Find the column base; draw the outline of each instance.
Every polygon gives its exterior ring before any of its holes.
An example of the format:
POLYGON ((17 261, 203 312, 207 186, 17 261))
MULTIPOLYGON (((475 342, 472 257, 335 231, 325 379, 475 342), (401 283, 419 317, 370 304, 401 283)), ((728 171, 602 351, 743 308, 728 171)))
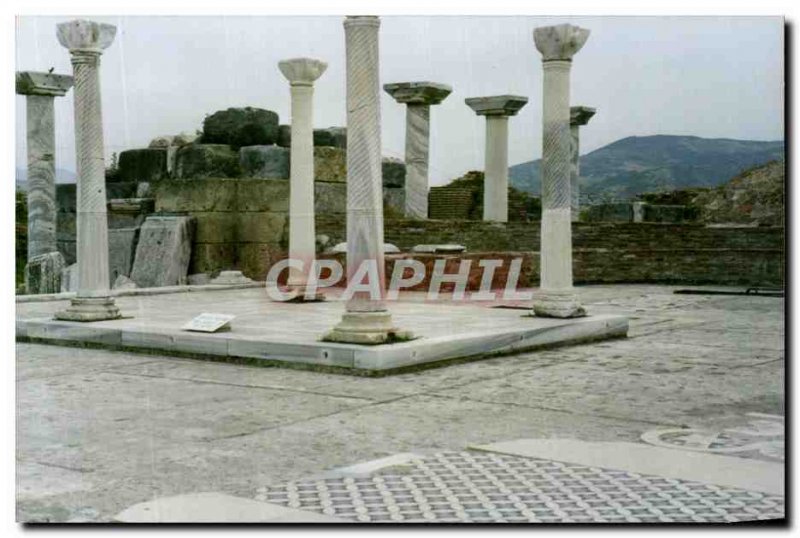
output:
POLYGON ((374 345, 414 339, 411 331, 402 331, 393 326, 390 312, 348 312, 344 313, 341 321, 329 332, 323 336, 322 341, 374 345))
POLYGON ((88 322, 118 319, 122 317, 119 309, 115 304, 114 299, 110 297, 86 298, 77 297, 71 300, 71 305, 65 310, 59 311, 54 315, 55 319, 69 321, 88 322))
POLYGON ((577 294, 570 292, 561 292, 545 291, 535 298, 533 306, 533 314, 538 317, 567 318, 583 317, 587 315, 586 309, 581 305, 577 294))

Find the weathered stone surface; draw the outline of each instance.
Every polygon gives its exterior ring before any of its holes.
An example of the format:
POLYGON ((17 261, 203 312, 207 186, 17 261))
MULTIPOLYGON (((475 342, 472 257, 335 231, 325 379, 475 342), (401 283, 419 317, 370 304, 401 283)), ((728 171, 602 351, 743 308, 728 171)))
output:
POLYGON ((176 285, 185 282, 190 260, 195 226, 195 218, 182 216, 152 216, 147 218, 140 231, 140 236, 137 246, 131 277, 140 287, 150 287, 176 285))
POLYGON ((290 149, 274 145, 266 146, 260 145, 258 146, 248 146, 240 148, 240 165, 243 176, 252 178, 275 179, 288 179, 290 172, 290 149))
POLYGON ((62 272, 65 266, 64 258, 58 251, 42 254, 35 256, 29 260, 25 268, 25 289, 28 294, 58 293, 61 288, 61 282, 62 272))
POLYGON ((230 108, 226 110, 218 111, 211 115, 206 117, 203 123, 202 143, 207 144, 227 144, 236 148, 255 145, 268 145, 276 142, 278 135, 278 116, 275 112, 263 109, 250 107, 230 108))
POLYGON ((139 183, 135 182, 108 182, 106 185, 106 199, 119 198, 135 198, 139 183))
POLYGON ((211 282, 211 278, 209 273, 197 273, 188 275, 187 280, 188 285, 207 285, 211 282))
POLYGON ((126 277, 130 276, 139 235, 139 227, 133 228, 118 228, 109 230, 109 273, 110 279, 113 283, 121 274, 126 277))
MULTIPOLYGON (((140 226, 146 217, 154 211, 155 200, 152 198, 121 198, 119 199, 109 199, 108 204, 109 229, 120 228, 131 228, 140 226)), ((111 279, 113 282, 113 275, 111 279)))
POLYGON ((441 103, 452 91, 452 87, 443 84, 424 81, 422 82, 405 82, 384 84, 383 89, 399 103, 417 105, 436 105, 441 103))
POLYGON ((79 286, 78 281, 78 267, 77 263, 74 263, 62 269, 61 278, 61 283, 60 292, 76 292, 79 286))
POLYGON ((411 250, 416 253, 458 253, 463 252, 467 249, 464 245, 452 244, 421 244, 419 245, 415 245, 411 250))
POLYGON ((513 95, 498 95, 494 96, 490 96, 470 98, 465 98, 465 103, 478 115, 491 116, 489 115, 508 116, 516 115, 518 111, 526 105, 528 101, 528 97, 513 95))
POLYGON ((238 237, 240 242, 257 243, 275 243, 288 244, 288 214, 284 213, 250 212, 245 213, 241 213, 239 217, 239 232, 238 237))
POLYGON ((396 212, 399 217, 403 215, 405 207, 405 189, 401 187, 384 187, 383 194, 384 208, 390 208, 396 212))
POLYGON ((288 180, 261 181, 257 179, 245 178, 239 180, 235 180, 237 187, 236 210, 243 212, 256 211, 289 212, 289 192, 290 188, 288 180))
POLYGON ((123 151, 119 155, 118 165, 119 171, 117 180, 124 182, 157 182, 167 177, 167 150, 164 148, 154 148, 135 149, 123 151))
POLYGON ((215 285, 222 285, 241 284, 254 282, 253 280, 243 275, 241 271, 235 270, 227 270, 225 271, 221 271, 218 276, 210 281, 210 284, 215 285))
POLYGON ((382 171, 383 187, 405 187, 406 171, 406 166, 403 160, 392 157, 382 157, 382 171))
POLYGON ((234 266, 237 260, 237 248, 236 244, 228 243, 194 243, 190 267, 190 272, 194 274, 199 273, 214 273, 226 268, 234 266))
POLYGON ((244 243, 239 245, 237 260, 237 265, 244 275, 254 280, 261 281, 265 280, 269 268, 280 260, 286 258, 288 251, 288 244, 268 243, 244 243))
POLYGON ((196 219, 195 238, 195 243, 236 243, 238 240, 238 220, 239 214, 235 212, 192 212, 191 215, 196 219))
POLYGON ((193 179, 214 177, 218 178, 233 177, 238 177, 241 173, 238 154, 230 145, 220 144, 191 144, 178 149, 176 159, 176 177, 181 178, 189 178, 193 179))
POLYGON ((25 71, 16 73, 15 86, 15 93, 22 95, 29 95, 48 96, 52 97, 59 96, 64 96, 69 89, 73 86, 73 76, 50 73, 25 71))
POLYGON ((278 146, 288 148, 291 146, 291 125, 279 125, 278 130, 278 135, 276 143, 278 146))
MULTIPOLYGON (((347 253, 347 242, 342 242, 335 245, 327 250, 328 253, 347 253)), ((383 243, 383 249, 385 253, 396 253, 401 251, 396 245, 388 243, 383 243)))
POLYGON ((343 149, 346 149, 347 145, 347 129, 344 127, 328 127, 330 128, 318 129, 314 129, 313 134, 313 145, 322 147, 323 146, 335 147, 343 149))
POLYGON ((169 135, 159 136, 152 139, 148 146, 150 148, 166 148, 172 146, 181 146, 196 142, 199 136, 195 134, 181 133, 177 135, 169 135))
POLYGON ((341 183, 315 182, 315 195, 314 202, 316 214, 346 214, 347 202, 346 183, 341 183))
MULTIPOLYGON (((155 212, 177 212, 190 211, 194 212, 209 211, 235 211, 237 207, 237 186, 241 180, 224 178, 209 178, 202 181, 194 181, 188 180, 164 182, 153 186, 155 190, 155 212)), ((248 183, 271 183, 267 182, 249 180, 248 183)))
POLYGON ((316 181, 331 182, 346 182, 347 178, 347 157, 344 149, 332 147, 314 147, 314 168, 316 181))
POLYGON ((114 280, 113 284, 112 289, 119 290, 127 290, 134 289, 138 288, 137 284, 131 279, 124 275, 120 274, 114 280))

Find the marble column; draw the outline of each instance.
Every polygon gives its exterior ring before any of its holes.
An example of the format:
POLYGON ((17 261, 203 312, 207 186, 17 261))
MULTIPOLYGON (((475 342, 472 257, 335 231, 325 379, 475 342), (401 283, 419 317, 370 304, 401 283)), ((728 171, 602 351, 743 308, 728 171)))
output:
POLYGON ((485 163, 483 206, 483 221, 508 222, 508 118, 515 115, 528 101, 527 97, 510 95, 494 96, 470 98, 465 99, 465 103, 478 114, 486 117, 485 163))
POLYGON ((570 135, 570 80, 571 60, 588 39, 589 31, 569 24, 536 28, 533 33, 535 45, 542 55, 543 67, 543 113, 542 182, 542 208, 540 262, 540 292, 534 299, 533 310, 536 316, 564 318, 581 316, 586 314, 573 287, 572 266, 570 171, 571 140, 570 135))
POLYGON ((73 84, 72 76, 37 72, 16 72, 16 94, 26 95, 27 147, 28 251, 27 256, 29 263, 34 256, 57 251, 56 233, 55 170, 54 96, 64 96, 73 84))
POLYGON ((452 91, 451 86, 429 82, 405 82, 384 85, 383 89, 399 103, 406 104, 406 129, 405 152, 406 169, 405 198, 405 216, 411 218, 428 219, 428 181, 430 106, 440 104, 452 91))
POLYGON ((357 291, 348 299, 342 321, 322 338, 329 341, 365 344, 379 344, 399 338, 411 337, 395 327, 385 301, 385 277, 383 235, 382 180, 379 77, 379 48, 378 35, 380 20, 374 16, 347 16, 344 22, 346 45, 347 131, 347 284, 352 285, 355 275, 362 274, 361 266, 371 267, 372 284, 378 287, 379 298, 366 291, 357 291))
POLYGON ((580 187, 579 183, 580 173, 580 127, 586 125, 596 112, 597 109, 583 106, 572 106, 570 110, 571 159, 570 180, 571 206, 571 217, 573 222, 579 221, 580 205, 580 187))
POLYGON ((116 31, 116 26, 84 20, 74 20, 57 25, 57 36, 60 44, 69 50, 73 67, 75 84, 74 98, 75 120, 75 136, 77 160, 77 237, 76 243, 79 288, 76 297, 66 310, 56 313, 56 319, 78 321, 94 321, 120 318, 120 312, 110 295, 108 252, 107 208, 105 181, 104 149, 99 70, 100 57, 105 49, 112 44, 116 31))
POLYGON ((279 62, 279 69, 290 82, 291 100, 290 196, 289 211, 289 258, 303 261, 304 266, 303 270, 289 268, 288 286, 298 292, 296 300, 322 300, 321 294, 316 294, 312 297, 305 297, 306 286, 316 253, 315 228, 313 131, 313 104, 314 82, 323 74, 327 67, 325 62, 308 58, 296 58, 279 62))

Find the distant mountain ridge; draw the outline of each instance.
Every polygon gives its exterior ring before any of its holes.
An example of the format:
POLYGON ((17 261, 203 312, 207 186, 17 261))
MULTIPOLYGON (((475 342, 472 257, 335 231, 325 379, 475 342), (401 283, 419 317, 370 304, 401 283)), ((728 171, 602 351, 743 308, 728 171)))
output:
MULTIPOLYGON (((616 198, 632 198, 644 192, 657 192, 692 187, 715 187, 727 181, 744 170, 770 161, 784 159, 784 141, 756 141, 725 139, 710 139, 693 136, 655 135, 627 137, 581 156, 582 194, 616 198)), ((512 186, 539 196, 541 191, 540 178, 540 159, 515 165, 509 168, 509 181, 512 186)))

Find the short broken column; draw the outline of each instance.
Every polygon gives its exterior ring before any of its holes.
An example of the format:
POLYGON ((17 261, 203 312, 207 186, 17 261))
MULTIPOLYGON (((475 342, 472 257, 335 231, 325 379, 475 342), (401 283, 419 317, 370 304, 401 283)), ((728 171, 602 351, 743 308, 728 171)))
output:
POLYGON ((348 299, 342 320, 322 338, 329 341, 363 344, 380 344, 400 336, 385 303, 385 279, 383 229, 379 66, 379 49, 378 34, 380 19, 374 16, 348 16, 344 22, 346 43, 347 131, 347 276, 349 286, 362 275, 367 277, 380 296, 375 297, 368 291, 357 291, 348 299))
POLYGON ((73 84, 72 76, 38 72, 16 72, 16 94, 26 95, 27 149, 27 195, 28 217, 27 227, 28 235, 27 262, 25 272, 25 282, 26 292, 31 294, 46 293, 58 293, 60 289, 61 272, 65 264, 63 257, 57 250, 55 183, 55 150, 54 97, 64 96, 73 84))
POLYGON ((573 222, 579 221, 580 207, 580 187, 579 183, 580 175, 580 127, 586 125, 596 112, 597 109, 583 106, 572 106, 570 110, 571 159, 570 180, 571 204, 571 217, 573 222))
POLYGON ((535 45, 542 55, 544 76, 543 81, 543 139, 541 167, 542 187, 542 206, 540 264, 540 291, 534 300, 533 309, 536 316, 564 318, 581 316, 586 314, 573 287, 572 264, 570 171, 571 140, 570 135, 570 81, 571 59, 583 46, 589 35, 589 31, 569 24, 536 28, 533 33, 535 45))
POLYGON ((121 314, 110 294, 107 207, 105 180, 104 147, 99 72, 100 55, 114 40, 116 29, 113 25, 83 20, 74 20, 57 25, 57 34, 60 44, 69 50, 73 67, 75 84, 74 99, 75 121, 75 136, 77 160, 77 235, 76 247, 78 270, 78 293, 67 309, 56 313, 56 319, 76 321, 94 321, 120 318, 121 314))
POLYGON ((316 300, 319 296, 305 297, 305 289, 316 253, 315 229, 313 115, 313 103, 314 81, 322 75, 327 67, 326 63, 318 60, 306 58, 297 58, 279 62, 279 69, 290 82, 291 100, 290 194, 289 211, 289 259, 303 261, 303 270, 289 267, 288 286, 298 292, 297 299, 316 300))
POLYGON ((383 85, 384 90, 399 103, 407 105, 406 116, 406 135, 405 146, 406 180, 405 216, 411 218, 428 219, 428 182, 429 148, 430 106, 440 104, 452 91, 451 86, 429 82, 403 82, 383 85))
POLYGON ((468 98, 464 102, 478 114, 486 117, 485 166, 483 204, 483 221, 508 222, 508 118, 515 115, 528 101, 527 97, 510 95, 468 98))

